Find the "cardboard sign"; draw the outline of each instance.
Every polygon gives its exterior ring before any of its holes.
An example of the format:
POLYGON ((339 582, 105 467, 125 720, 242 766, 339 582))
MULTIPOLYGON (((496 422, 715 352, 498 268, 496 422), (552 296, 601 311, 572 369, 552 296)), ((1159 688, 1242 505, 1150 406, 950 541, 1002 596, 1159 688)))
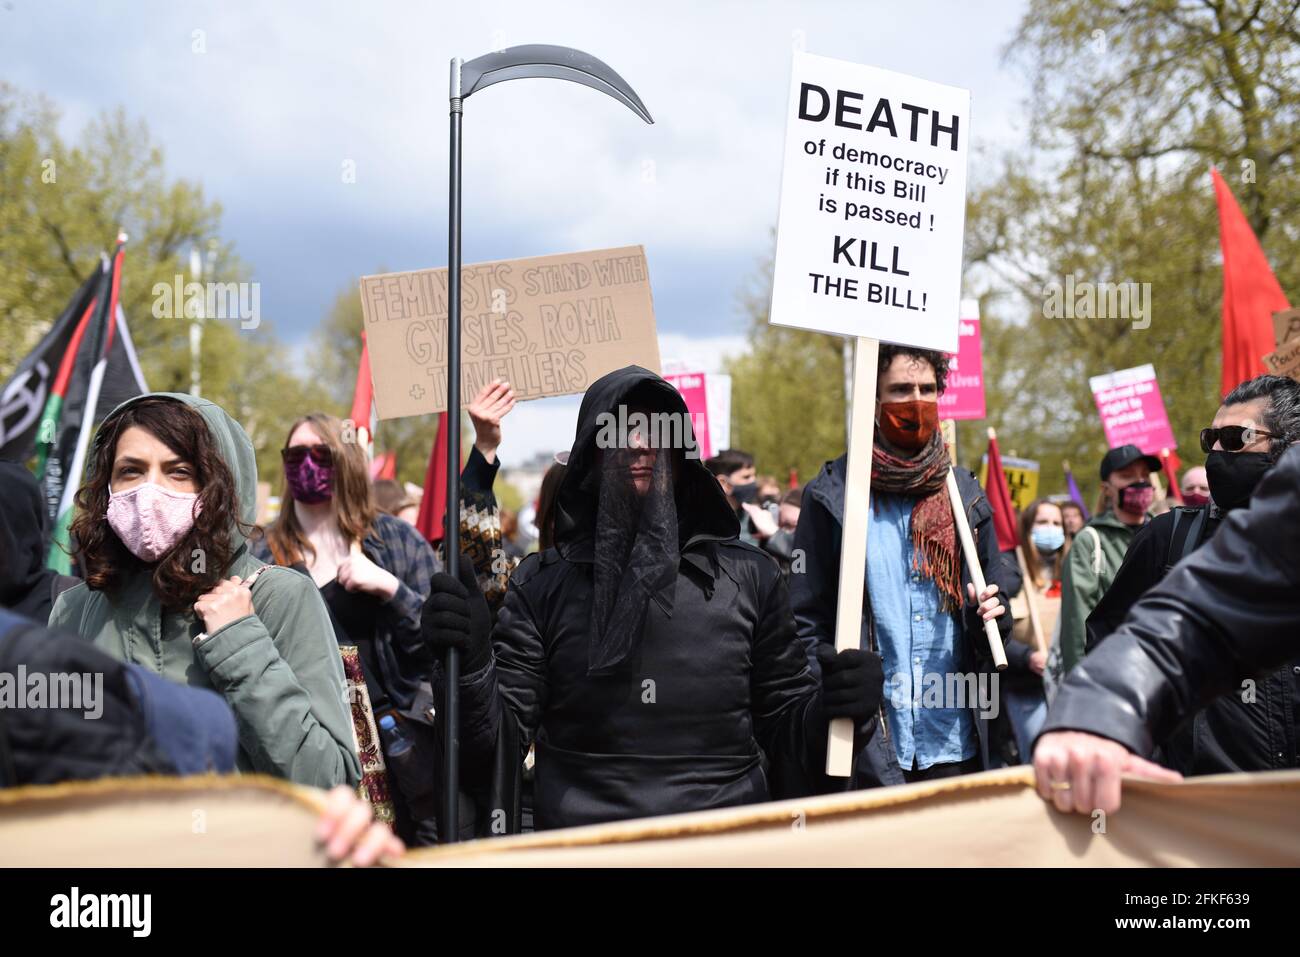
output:
POLYGON ((1290 340, 1300 338, 1300 307, 1277 312, 1273 314, 1273 320, 1275 336, 1275 344, 1279 349, 1290 340))
POLYGON ((673 372, 664 371, 664 378, 676 388, 683 397, 691 418, 701 457, 707 460, 729 446, 731 376, 684 370, 675 366, 673 372))
POLYGON ((969 92, 894 72, 796 51, 793 55, 770 321, 776 324, 957 352, 969 120, 969 92))
POLYGON ((1146 454, 1158 455, 1163 448, 1173 450, 1176 446, 1152 364, 1142 366, 1093 377, 1089 379, 1109 447, 1113 448, 1126 444, 1135 444, 1146 454))
POLYGON ((984 419, 986 412, 982 365, 982 349, 978 301, 962 300, 959 325, 959 349, 950 355, 949 370, 945 392, 939 398, 939 414, 942 419, 961 420, 984 419))
MULTIPOLYGON (((1038 496, 1040 465, 1038 461, 1007 456, 1003 455, 1001 459, 1013 506, 1017 512, 1023 512, 1038 496)), ((980 475, 980 483, 984 488, 988 488, 988 457, 986 452, 982 459, 980 475)))
MULTIPOLYGON (((659 354, 647 265, 642 246, 627 247, 467 265, 462 268, 462 401, 470 401, 484 385, 500 377, 509 382, 520 400, 583 392, 595 378, 631 363, 659 371, 659 354)), ((443 268, 362 277, 360 287, 376 407, 381 420, 446 410, 447 269, 443 268)))
POLYGON ((1270 373, 1276 375, 1287 376, 1300 381, 1300 338, 1295 338, 1285 342, 1274 352, 1262 357, 1270 373))

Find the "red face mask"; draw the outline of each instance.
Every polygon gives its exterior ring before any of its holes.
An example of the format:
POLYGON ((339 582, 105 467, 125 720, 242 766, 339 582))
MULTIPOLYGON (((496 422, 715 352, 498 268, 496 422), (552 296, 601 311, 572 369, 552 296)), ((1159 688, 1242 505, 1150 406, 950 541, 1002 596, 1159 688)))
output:
POLYGON ((879 425, 882 436, 894 447, 910 452, 916 452, 927 446, 938 427, 938 403, 933 401, 911 400, 902 402, 882 403, 880 407, 880 420, 879 425))

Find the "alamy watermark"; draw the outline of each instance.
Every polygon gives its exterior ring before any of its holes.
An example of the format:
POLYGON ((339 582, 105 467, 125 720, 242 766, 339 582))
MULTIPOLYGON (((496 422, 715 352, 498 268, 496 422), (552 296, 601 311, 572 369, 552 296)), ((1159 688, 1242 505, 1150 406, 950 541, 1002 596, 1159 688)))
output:
POLYGON ((154 299, 152 315, 159 319, 239 319, 241 329, 256 329, 260 324, 260 282, 185 282, 184 275, 176 274, 172 283, 158 282, 151 288, 154 299))
POLYGON ((894 673, 888 681, 890 702, 897 711, 910 707, 928 709, 977 709, 981 718, 994 720, 1000 712, 999 677, 996 672, 934 672, 922 674, 914 681, 912 674, 894 673))
POLYGON ((103 714, 103 673, 77 673, 28 671, 25 665, 19 664, 15 672, 0 672, 0 710, 46 709, 79 710, 87 720, 98 720, 103 714))
POLYGON ((699 459, 701 452, 694 430, 704 427, 704 413, 698 413, 629 411, 628 406, 620 404, 616 412, 602 412, 597 417, 596 446, 601 449, 623 449, 636 448, 659 449, 682 449, 687 459, 699 459))
POLYGON ((102 894, 83 893, 74 885, 67 894, 55 894, 50 901, 51 911, 49 921, 52 928, 118 928, 131 929, 133 937, 149 937, 151 932, 151 894, 145 893, 102 894))
POLYGON ((1050 282, 1043 287, 1043 315, 1049 319, 1121 319, 1132 320, 1132 328, 1139 331, 1149 328, 1151 321, 1151 283, 1123 282, 1076 282, 1074 275, 1066 275, 1064 283, 1050 282))

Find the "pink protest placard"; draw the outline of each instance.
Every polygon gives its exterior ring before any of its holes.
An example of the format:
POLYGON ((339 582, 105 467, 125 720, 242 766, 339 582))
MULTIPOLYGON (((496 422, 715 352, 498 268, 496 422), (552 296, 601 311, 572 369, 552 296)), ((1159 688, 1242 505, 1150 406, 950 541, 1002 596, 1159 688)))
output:
POLYGON ((944 419, 964 420, 985 418, 986 411, 982 364, 982 351, 978 302, 963 299, 959 329, 959 351, 950 355, 949 372, 945 392, 939 397, 939 418, 944 419))
POLYGON ((1101 418, 1108 445, 1112 448, 1127 444, 1137 445, 1144 453, 1158 455, 1164 449, 1175 449, 1176 445, 1152 364, 1141 366, 1090 378, 1090 384, 1101 418))
POLYGON ((684 399, 693 423, 701 459, 711 458, 715 453, 710 434, 708 413, 707 378, 706 373, 690 372, 664 374, 665 379, 677 389, 684 399))

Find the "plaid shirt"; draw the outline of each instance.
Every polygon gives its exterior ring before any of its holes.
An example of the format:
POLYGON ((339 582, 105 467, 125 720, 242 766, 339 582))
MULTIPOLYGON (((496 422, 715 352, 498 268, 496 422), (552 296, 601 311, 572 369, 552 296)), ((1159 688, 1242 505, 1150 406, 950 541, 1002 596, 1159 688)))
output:
MULTIPOLYGON (((420 681, 428 678, 419 662, 424 660, 420 622, 432 575, 443 570, 441 542, 436 553, 419 531, 403 520, 380 513, 362 546, 367 558, 399 579, 399 586, 393 597, 382 604, 385 614, 376 624, 376 639, 391 652, 384 655, 384 688, 401 709, 408 708, 420 681)), ((502 546, 499 507, 492 489, 500 459, 489 464, 476 447, 472 447, 461 476, 460 519, 461 548, 473 564, 480 587, 495 619, 518 559, 508 556, 502 546)), ((263 562, 274 562, 265 538, 250 542, 251 552, 263 562)))
POLYGON ((386 605, 390 610, 389 621, 399 645, 420 641, 420 621, 423 604, 428 595, 431 576, 442 570, 442 564, 422 535, 410 523, 383 513, 376 516, 372 531, 363 541, 363 552, 377 565, 393 574, 399 581, 398 589, 386 605))
MULTIPOLYGON (((374 563, 395 576, 399 583, 393 597, 380 605, 383 613, 376 623, 375 633, 383 674, 376 677, 383 682, 384 690, 399 708, 407 709, 413 701, 420 681, 427 680, 427 668, 418 664, 425 656, 420 626, 423 604, 428 594, 431 575, 443 569, 430 546, 413 526, 395 517, 381 513, 376 516, 372 530, 362 543, 363 552, 374 563)), ((250 543, 252 553, 262 561, 273 562, 268 543, 263 538, 250 543)))

